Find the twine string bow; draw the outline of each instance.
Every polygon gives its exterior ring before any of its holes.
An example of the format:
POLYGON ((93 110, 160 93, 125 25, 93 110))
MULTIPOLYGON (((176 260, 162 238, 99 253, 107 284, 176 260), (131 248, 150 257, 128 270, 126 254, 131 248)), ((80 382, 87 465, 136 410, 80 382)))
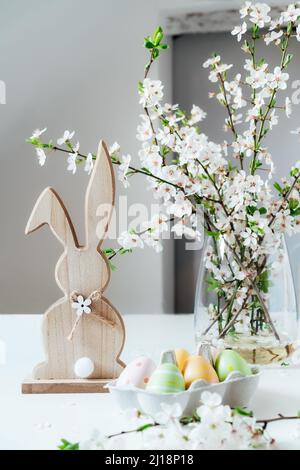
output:
POLYGON ((72 308, 77 308, 77 317, 74 323, 71 331, 67 338, 70 341, 72 341, 73 337, 80 322, 83 316, 87 316, 92 317, 104 324, 112 328, 115 328, 116 324, 112 321, 99 314, 93 313, 92 306, 94 302, 98 301, 101 297, 101 290, 99 289, 94 291, 86 298, 74 291, 70 295, 70 300, 72 304, 72 308), (82 305, 82 309, 79 310, 79 306, 78 299, 81 298, 83 303, 82 305), (90 302, 86 303, 87 300, 90 300, 90 302))

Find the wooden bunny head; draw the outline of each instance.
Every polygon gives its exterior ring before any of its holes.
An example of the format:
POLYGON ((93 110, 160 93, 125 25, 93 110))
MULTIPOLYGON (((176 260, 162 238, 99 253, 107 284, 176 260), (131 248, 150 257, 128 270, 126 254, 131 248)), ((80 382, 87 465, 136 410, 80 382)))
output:
POLYGON ((46 362, 37 366, 34 372, 34 380, 76 380, 76 364, 83 358, 88 358, 94 369, 87 379, 110 379, 118 376, 125 365, 118 359, 123 348, 125 335, 122 317, 103 295, 110 278, 110 271, 107 259, 101 251, 101 246, 107 232, 114 206, 115 192, 115 184, 112 166, 105 144, 101 141, 86 193, 85 212, 86 243, 83 247, 79 245, 75 230, 66 208, 57 193, 52 188, 46 188, 39 197, 27 224, 26 233, 30 233, 47 224, 64 247, 64 251, 56 266, 56 281, 64 294, 64 298, 55 303, 45 314, 44 323, 44 341, 47 358, 46 362))

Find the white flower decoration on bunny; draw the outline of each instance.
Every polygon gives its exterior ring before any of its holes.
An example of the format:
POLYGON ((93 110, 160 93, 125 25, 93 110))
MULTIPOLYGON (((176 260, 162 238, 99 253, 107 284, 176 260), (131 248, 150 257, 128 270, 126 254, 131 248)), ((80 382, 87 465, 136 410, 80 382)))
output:
POLYGON ((90 314, 92 310, 91 310, 90 306, 92 302, 90 298, 84 299, 82 295, 81 295, 77 297, 77 301, 72 303, 72 308, 76 310, 77 315, 80 316, 84 314, 90 314))

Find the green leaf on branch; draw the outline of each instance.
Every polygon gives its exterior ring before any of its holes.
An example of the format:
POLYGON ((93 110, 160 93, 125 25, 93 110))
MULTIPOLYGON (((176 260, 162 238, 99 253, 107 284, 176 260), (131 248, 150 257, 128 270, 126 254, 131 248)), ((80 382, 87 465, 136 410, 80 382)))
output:
POLYGON ((144 47, 152 51, 152 59, 154 60, 159 57, 159 50, 164 50, 168 49, 168 45, 166 44, 162 44, 161 41, 162 41, 164 37, 164 33, 161 27, 157 27, 152 37, 151 36, 147 36, 144 40, 144 47))
POLYGON ((291 34, 293 27, 293 22, 289 22, 287 26, 287 33, 290 34, 291 34))
POLYGON ((64 439, 61 439, 61 443, 58 447, 59 450, 66 451, 78 451, 79 449, 79 443, 72 443, 64 439))
POLYGON ((258 286, 260 290, 266 294, 268 293, 269 289, 272 285, 272 283, 269 278, 269 271, 266 270, 262 272, 258 278, 258 286))
POLYGON ((299 205, 299 201, 295 199, 290 199, 289 202, 289 208, 291 212, 291 215, 293 215, 293 212, 297 209, 299 205))
POLYGON ((158 58, 159 56, 159 50, 156 48, 154 48, 152 52, 152 56, 154 60, 158 58))
POLYGON ((252 34, 252 39, 255 40, 260 38, 260 30, 259 26, 255 24, 252 28, 251 30, 252 34))
POLYGON ((206 230, 206 233, 207 235, 212 237, 216 239, 219 239, 221 235, 221 233, 217 231, 210 231, 206 230))
POLYGON ((255 172, 256 170, 262 166, 262 162, 256 159, 253 159, 251 162, 250 168, 251 172, 255 172))
POLYGON ((274 184, 274 188, 281 194, 283 193, 283 189, 278 182, 275 182, 274 184))
POLYGON ((107 248, 103 250, 103 253, 106 254, 104 255, 108 257, 114 255, 115 255, 116 252, 117 251, 112 248, 107 248))
POLYGON ((145 42, 144 44, 145 48, 149 49, 153 49, 155 47, 153 43, 147 38, 145 38, 145 42))
POLYGON ((217 289, 220 289, 222 285, 221 282, 217 281, 213 276, 212 273, 210 273, 207 278, 208 290, 208 292, 211 292, 217 289))
POLYGON ((135 431, 137 432, 143 432, 148 429, 152 428, 156 425, 149 423, 147 424, 146 424, 140 427, 135 431))
POLYGON ((194 423, 194 418, 191 416, 183 416, 180 420, 180 424, 182 424, 184 426, 194 423))
POLYGON ((291 62, 293 58, 293 54, 287 54, 286 58, 283 64, 283 68, 287 68, 288 66, 291 62))
POLYGON ((143 93, 144 89, 143 83, 140 81, 138 83, 138 89, 139 93, 143 93))
POLYGON ((257 209, 257 207, 255 206, 248 206, 246 207, 247 213, 247 214, 253 216, 257 209))
POLYGON ((299 168, 295 167, 293 167, 290 172, 290 176, 296 178, 299 174, 299 168))
POLYGON ((153 35, 153 43, 157 46, 159 45, 164 36, 164 34, 162 29, 159 25, 155 31, 153 35))
POLYGON ((111 270, 112 272, 113 270, 113 272, 117 270, 117 268, 109 259, 108 262, 109 266, 111 270))
POLYGON ((234 409, 233 412, 238 415, 246 417, 252 417, 254 416, 252 411, 250 411, 243 409, 239 407, 238 407, 234 409))
POLYGON ((291 215, 294 217, 296 217, 300 216, 300 208, 298 208, 292 212, 291 211, 291 215))

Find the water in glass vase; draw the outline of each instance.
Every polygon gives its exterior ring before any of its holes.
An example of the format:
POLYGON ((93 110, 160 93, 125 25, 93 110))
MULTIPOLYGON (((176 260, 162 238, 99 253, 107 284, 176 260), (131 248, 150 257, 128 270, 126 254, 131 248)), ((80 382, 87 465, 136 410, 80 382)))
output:
POLYGON ((258 364, 282 363, 294 349, 294 344, 298 337, 298 312, 293 279, 285 242, 283 237, 280 247, 272 257, 260 256, 254 253, 249 263, 249 256, 243 260, 243 252, 238 258, 222 237, 208 236, 203 248, 197 285, 195 304, 195 331, 197 345, 204 342, 210 344, 218 349, 230 348, 240 353, 249 363, 258 364))

